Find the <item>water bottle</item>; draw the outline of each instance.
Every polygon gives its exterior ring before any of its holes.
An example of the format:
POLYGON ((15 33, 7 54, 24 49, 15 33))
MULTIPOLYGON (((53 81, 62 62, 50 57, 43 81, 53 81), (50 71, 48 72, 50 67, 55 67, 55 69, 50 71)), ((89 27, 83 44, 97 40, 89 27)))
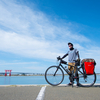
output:
POLYGON ((66 71, 69 72, 69 71, 66 65, 65 67, 66 71))

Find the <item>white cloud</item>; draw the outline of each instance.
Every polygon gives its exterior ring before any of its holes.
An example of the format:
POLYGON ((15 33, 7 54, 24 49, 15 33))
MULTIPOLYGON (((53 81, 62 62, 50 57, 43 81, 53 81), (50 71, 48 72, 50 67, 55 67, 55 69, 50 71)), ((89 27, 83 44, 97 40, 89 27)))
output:
POLYGON ((63 48, 66 48, 65 45, 67 46, 67 42, 71 39, 72 40, 78 40, 79 42, 80 37, 83 38, 81 41, 85 41, 89 40, 85 37, 81 35, 72 34, 68 29, 68 25, 66 29, 65 26, 61 25, 57 25, 57 23, 53 24, 52 25, 52 21, 49 19, 48 19, 46 15, 40 11, 36 11, 33 9, 31 9, 28 7, 27 6, 18 4, 12 0, 12 3, 11 1, 3 0, 5 1, 0 1, 0 17, 0 24, 5 28, 1 30, 0 31, 0 49, 1 51, 10 52, 16 54, 22 55, 22 56, 38 58, 42 58, 55 59, 52 57, 55 57, 59 55, 62 55, 60 50, 63 50, 63 48))
POLYGON ((27 65, 33 64, 37 64, 37 62, 18 62, 14 63, 10 62, 12 63, 4 62, 0 62, 0 65, 24 65, 29 64, 27 65))
POLYGON ((55 51, 58 51, 53 49, 55 49, 54 45, 57 47, 54 42, 54 44, 51 44, 51 42, 45 41, 40 40, 34 37, 35 38, 24 35, 13 33, 6 32, 4 31, 0 31, 0 49, 1 51, 10 52, 16 54, 17 54, 28 57, 39 58, 48 58, 52 59, 51 58, 58 55, 59 54, 55 51))
MULTIPOLYGON (((37 58, 54 59, 58 56, 61 55, 61 56, 65 53, 66 53, 68 46, 67 48, 67 44, 69 41, 74 43, 76 48, 78 48, 81 52, 81 54, 82 58, 87 57, 95 57, 97 60, 99 52, 100 49, 97 49, 97 51, 91 50, 92 51, 88 51, 89 48, 87 48, 84 46, 83 45, 87 43, 91 43, 91 40, 77 32, 71 31, 70 26, 71 28, 71 24, 64 24, 63 26, 63 22, 61 25, 59 22, 52 21, 47 15, 40 11, 35 9, 32 9, 24 5, 22 5, 16 1, 14 0, 9 0, 11 1, 5 0, 0 0, 0 27, 1 25, 0 32, 0 51, 3 51, 12 53, 24 56, 25 57, 37 58), (95 55, 92 54, 97 54, 95 55)), ((92 50, 94 48, 93 46, 92 50)))
POLYGON ((12 31, 18 34, 18 33, 21 34, 25 34, 29 35, 30 34, 34 36, 40 37, 41 39, 50 38, 48 39, 52 38, 55 39, 57 37, 58 39, 57 35, 61 37, 62 38, 67 38, 76 40, 79 39, 78 41, 85 41, 89 40, 85 37, 79 34, 74 34, 74 33, 72 34, 70 30, 69 32, 69 28, 67 24, 67 26, 61 25, 56 25, 58 24, 57 22, 53 22, 53 21, 47 18, 48 16, 40 11, 39 10, 37 11, 33 9, 31 9, 28 7, 27 6, 18 4, 12 0, 13 2, 5 0, 1 0, 0 3, 0 13, 1 11, 0 16, 1 16, 0 19, 0 24, 4 26, 5 27, 10 29, 10 31, 12 31), (80 38, 81 36, 81 39, 80 38))

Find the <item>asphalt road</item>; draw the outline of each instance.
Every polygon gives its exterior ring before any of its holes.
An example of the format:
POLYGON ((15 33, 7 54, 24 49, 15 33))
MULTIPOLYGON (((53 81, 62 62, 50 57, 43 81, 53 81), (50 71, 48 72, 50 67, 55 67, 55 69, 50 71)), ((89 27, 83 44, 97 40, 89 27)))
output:
MULTIPOLYGON (((42 100, 100 100, 100 84, 99 86, 89 87, 91 88, 78 87, 74 86, 73 89, 71 86, 65 87, 64 85, 60 86, 54 86, 56 87, 50 86, 49 85, 47 86, 46 87, 44 95, 44 99, 42 100)), ((43 86, 0 86, 0 100, 36 100, 37 97, 42 87, 45 87, 43 86)))
POLYGON ((21 86, 23 87, 19 86, 21 87, 11 86, 7 86, 9 87, 0 87, 0 100, 35 100, 41 88, 40 86, 21 86))
POLYGON ((52 87, 50 86, 46 88, 45 96, 44 100, 100 100, 100 87, 92 87, 88 88, 78 87, 79 88, 75 87, 71 88, 73 87, 62 87, 64 86, 60 87, 52 87))

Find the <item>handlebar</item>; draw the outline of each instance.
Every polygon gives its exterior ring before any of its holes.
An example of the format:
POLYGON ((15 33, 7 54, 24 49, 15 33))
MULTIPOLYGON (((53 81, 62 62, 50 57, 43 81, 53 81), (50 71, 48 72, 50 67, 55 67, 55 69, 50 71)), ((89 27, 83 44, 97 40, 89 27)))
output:
POLYGON ((62 60, 61 59, 60 55, 59 57, 57 57, 58 60, 62 60))
MULTIPOLYGON (((67 62, 61 59, 63 58, 59 57, 61 56, 57 57, 58 62, 60 59, 60 63, 65 64, 67 64, 67 62)), ((76 62, 74 63, 78 66, 80 66, 80 60, 79 62, 76 60, 72 60, 76 62)))
POLYGON ((60 59, 60 63, 67 64, 67 62, 61 59, 63 58, 59 57, 61 56, 57 57, 58 62, 60 59))
POLYGON ((78 61, 76 60, 72 60, 76 62, 78 61))

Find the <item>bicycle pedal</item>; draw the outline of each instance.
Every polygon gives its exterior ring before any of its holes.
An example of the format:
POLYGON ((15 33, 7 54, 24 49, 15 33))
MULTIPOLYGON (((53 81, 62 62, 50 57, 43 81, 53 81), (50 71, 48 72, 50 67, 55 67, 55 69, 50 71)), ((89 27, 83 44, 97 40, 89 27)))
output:
POLYGON ((75 79, 79 77, 74 77, 75 79))
POLYGON ((87 82, 86 79, 85 82, 87 82))

